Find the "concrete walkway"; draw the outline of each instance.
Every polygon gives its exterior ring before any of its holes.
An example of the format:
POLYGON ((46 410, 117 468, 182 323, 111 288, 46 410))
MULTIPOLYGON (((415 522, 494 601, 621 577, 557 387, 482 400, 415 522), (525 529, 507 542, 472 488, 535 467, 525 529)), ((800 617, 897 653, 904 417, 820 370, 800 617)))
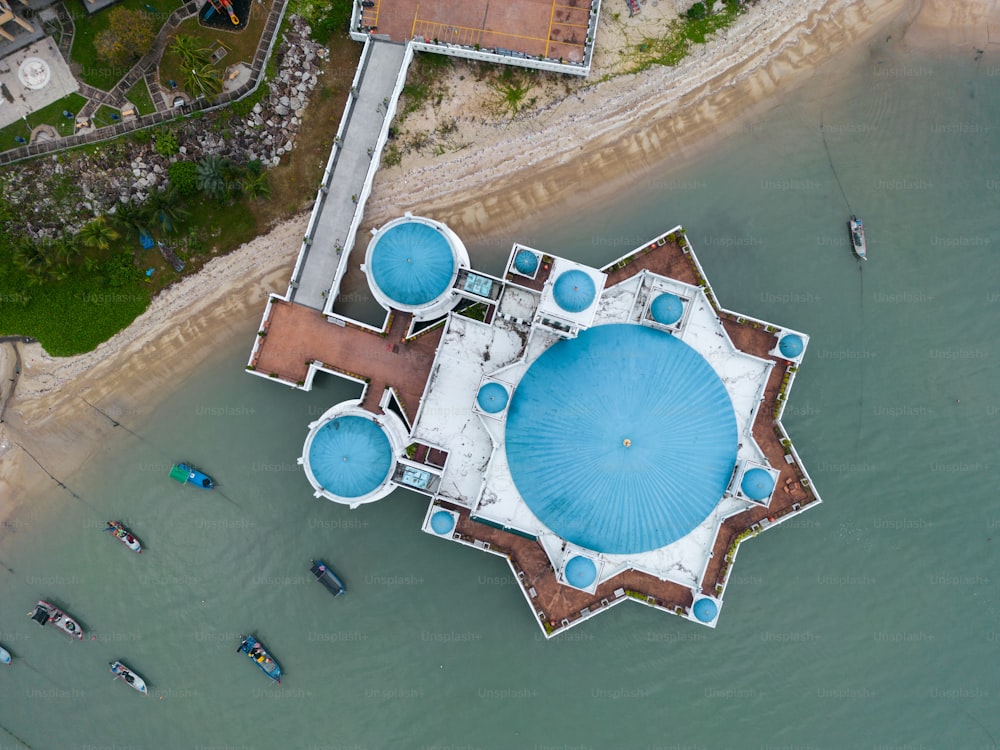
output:
POLYGON ((324 309, 326 295, 332 286, 339 262, 365 182, 387 114, 387 106, 404 63, 405 45, 386 42, 373 43, 358 84, 351 94, 354 100, 329 181, 330 190, 324 195, 312 242, 305 255, 297 281, 298 286, 292 290, 291 301, 318 310, 324 309))

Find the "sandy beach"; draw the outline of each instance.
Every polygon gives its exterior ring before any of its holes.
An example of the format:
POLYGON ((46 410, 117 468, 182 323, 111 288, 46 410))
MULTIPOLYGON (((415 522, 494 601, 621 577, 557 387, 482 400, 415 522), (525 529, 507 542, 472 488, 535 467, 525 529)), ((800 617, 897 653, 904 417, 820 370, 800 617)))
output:
MULTIPOLYGON (((368 222, 376 226, 408 209, 446 221, 464 238, 511 233, 542 211, 571 210, 599 190, 615 190, 622 182, 693 157, 807 79, 816 66, 879 34, 898 35, 902 42, 927 50, 970 51, 1000 40, 1000 9, 994 0, 761 0, 720 37, 697 49, 676 68, 658 68, 587 85, 512 123, 487 122, 471 115, 460 120, 457 136, 466 147, 436 156, 408 156, 401 167, 381 171, 368 206, 368 222)), ((0 431, 0 521, 53 480, 40 468, 65 481, 105 441, 121 433, 97 408, 125 424, 139 422, 220 344, 245 337, 248 354, 269 291, 284 291, 309 217, 301 214, 161 293, 133 325, 90 353, 73 358, 49 358, 38 344, 18 344, 24 361, 15 396, 9 401, 0 431)), ((613 65, 616 38, 609 19, 597 35, 600 54, 591 80, 596 81, 613 65)), ((11 344, 0 345, 0 374, 6 399, 13 365, 11 344)), ((476 95, 474 80, 456 81, 451 95, 458 105, 476 95)), ((659 0, 660 13, 677 12, 670 2, 659 0)), ((642 25, 642 14, 628 22, 642 25)))

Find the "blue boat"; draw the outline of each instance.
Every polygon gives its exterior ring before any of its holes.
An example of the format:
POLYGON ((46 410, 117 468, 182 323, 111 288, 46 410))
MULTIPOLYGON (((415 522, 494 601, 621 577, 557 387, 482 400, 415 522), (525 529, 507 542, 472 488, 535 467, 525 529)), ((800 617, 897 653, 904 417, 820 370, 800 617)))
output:
POLYGON ((260 668, 263 673, 275 682, 280 683, 282 674, 281 667, 271 655, 265 650, 260 642, 252 635, 242 636, 242 642, 238 651, 244 653, 260 668))
POLYGON ((311 572, 322 585, 335 597, 342 595, 346 592, 346 588, 342 582, 323 560, 312 560, 311 572))
POLYGON ((186 463, 178 463, 172 467, 169 476, 177 481, 184 483, 191 484, 202 489, 210 490, 214 488, 214 482, 211 477, 186 463))

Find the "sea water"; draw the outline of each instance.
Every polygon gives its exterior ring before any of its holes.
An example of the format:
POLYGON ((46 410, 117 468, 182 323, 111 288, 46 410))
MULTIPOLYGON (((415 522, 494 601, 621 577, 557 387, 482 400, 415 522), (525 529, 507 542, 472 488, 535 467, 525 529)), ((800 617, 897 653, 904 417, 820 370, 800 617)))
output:
MULTIPOLYGON (((160 406, 101 452, 88 469, 47 493, 12 522, 0 548, 0 641, 16 655, 13 667, 0 669, 0 748, 986 748, 1000 738, 995 699, 1000 692, 997 552, 1000 511, 996 488, 1000 410, 997 321, 1000 299, 997 212, 1000 201, 1000 89, 996 59, 930 59, 882 45, 861 58, 829 65, 705 158, 640 179, 634 188, 577 216, 543 216, 516 241, 600 266, 677 224, 683 224, 723 306, 810 334, 809 346, 783 419, 825 503, 742 546, 715 631, 630 603, 545 642, 504 561, 419 532, 427 500, 405 491, 354 512, 314 498, 297 462, 309 423, 333 403, 357 396, 357 387, 324 377, 308 395, 242 373, 256 320, 160 406), (94 635, 79 643, 39 628, 23 615, 39 597, 55 597, 94 635), (274 686, 235 649, 245 632, 254 632, 281 662, 287 677, 274 686), (199 463, 220 481, 212 494, 167 479, 170 463, 184 457, 199 463), (308 576, 309 560, 325 557, 344 578, 348 594, 335 601, 308 576), (151 696, 143 698, 111 679, 106 662, 120 657, 147 679, 151 696), (862 265, 850 254, 845 223, 851 209, 867 222, 870 260, 862 265), (140 557, 100 533, 107 518, 122 519, 146 544, 140 557)), ((508 250, 493 244, 470 248, 475 267, 498 273, 508 250)))

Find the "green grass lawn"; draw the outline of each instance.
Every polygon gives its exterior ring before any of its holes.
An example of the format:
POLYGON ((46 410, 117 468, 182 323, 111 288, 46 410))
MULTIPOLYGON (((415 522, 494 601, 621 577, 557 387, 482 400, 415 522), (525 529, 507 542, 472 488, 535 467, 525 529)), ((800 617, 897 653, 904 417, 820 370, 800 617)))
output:
MULTIPOLYGON (((226 56, 212 66, 220 72, 225 80, 225 73, 228 67, 240 62, 251 63, 265 26, 266 20, 272 4, 271 0, 266 0, 264 7, 260 7, 256 2, 251 3, 250 19, 246 27, 240 31, 222 30, 201 25, 198 18, 191 18, 181 24, 177 29, 174 36, 185 35, 193 37, 201 41, 204 47, 214 51, 220 44, 227 49, 226 56)), ((179 58, 169 51, 170 43, 160 63, 159 74, 160 81, 165 84, 170 80, 176 81, 180 90, 183 86, 183 74, 179 58)))
POLYGON ((18 147, 22 145, 15 140, 16 135, 29 140, 31 129, 41 124, 49 124, 56 128, 61 136, 69 136, 75 132, 75 119, 70 119, 63 116, 63 111, 69 111, 77 114, 87 101, 84 96, 74 93, 66 96, 41 109, 29 114, 27 118, 28 126, 26 126, 24 120, 20 120, 0 130, 0 150, 6 150, 18 147))
MULTIPOLYGON (((184 3, 179 0, 123 0, 92 15, 87 14, 82 5, 86 0, 69 0, 70 12, 77 11, 74 16, 75 34, 70 57, 72 62, 79 64, 80 68, 77 78, 84 82, 103 90, 110 90, 128 71, 128 67, 117 67, 109 66, 97 58, 94 42, 99 33, 108 27, 108 13, 112 8, 123 7, 133 10, 148 10, 147 5, 157 9, 155 26, 158 31, 170 14, 184 3)), ((146 50, 139 51, 140 58, 146 50)))
POLYGON ((26 278, 16 273, 9 274, 0 285, 0 335, 25 335, 37 338, 47 352, 54 356, 69 356, 89 351, 127 326, 148 307, 151 288, 137 277, 121 287, 108 287, 105 279, 97 274, 86 274, 81 270, 61 282, 49 282, 28 288, 26 278), (80 325, 77 321, 87 321, 86 325, 80 325))
POLYGON ((120 110, 106 105, 101 105, 95 113, 92 118, 94 126, 99 128, 114 124, 115 121, 112 115, 116 115, 120 119, 121 115, 120 110))
POLYGON ((155 112, 155 108, 147 86, 144 80, 140 79, 126 94, 126 99, 135 106, 138 114, 143 115, 155 112))

